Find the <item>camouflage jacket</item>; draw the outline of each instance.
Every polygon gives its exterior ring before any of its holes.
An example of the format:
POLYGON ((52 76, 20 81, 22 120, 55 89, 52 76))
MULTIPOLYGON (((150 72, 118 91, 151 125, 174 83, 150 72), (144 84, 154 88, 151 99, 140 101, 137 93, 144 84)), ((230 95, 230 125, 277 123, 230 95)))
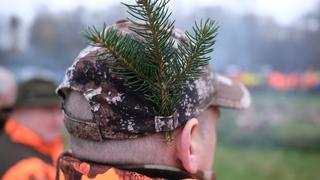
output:
POLYGON ((194 179, 187 173, 183 171, 179 170, 175 168, 159 166, 148 166, 144 165, 136 166, 123 166, 125 165, 118 166, 103 164, 94 163, 94 162, 83 161, 72 156, 71 154, 65 153, 59 158, 58 162, 57 171, 57 175, 56 179, 63 180, 89 180, 87 179, 104 180, 108 179, 117 180, 163 180, 172 179, 170 180, 179 179, 194 179))

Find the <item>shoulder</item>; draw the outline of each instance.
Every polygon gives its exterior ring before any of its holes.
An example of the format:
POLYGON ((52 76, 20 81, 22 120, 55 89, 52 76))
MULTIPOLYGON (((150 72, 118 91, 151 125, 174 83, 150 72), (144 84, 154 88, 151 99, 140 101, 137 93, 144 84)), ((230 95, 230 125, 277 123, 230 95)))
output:
POLYGON ((55 175, 55 168, 51 165, 44 162, 40 159, 35 157, 32 157, 21 160, 14 165, 8 169, 8 171, 4 174, 3 179, 4 180, 17 179, 23 180, 32 179, 54 179, 55 175))
MULTIPOLYGON (((51 158, 38 152, 32 148, 22 144, 12 142, 8 135, 4 133, 0 135, 0 144, 5 147, 7 148, 0 148, 0 157, 1 161, 0 172, 0 177, 4 177, 4 175, 9 174, 10 174, 9 171, 14 172, 13 175, 14 174, 21 171, 22 172, 29 172, 35 170, 42 171, 42 169, 51 169, 49 168, 43 168, 51 165, 48 164, 52 164, 52 162, 51 158)), ((21 179, 19 178, 9 178, 12 179, 21 179)))

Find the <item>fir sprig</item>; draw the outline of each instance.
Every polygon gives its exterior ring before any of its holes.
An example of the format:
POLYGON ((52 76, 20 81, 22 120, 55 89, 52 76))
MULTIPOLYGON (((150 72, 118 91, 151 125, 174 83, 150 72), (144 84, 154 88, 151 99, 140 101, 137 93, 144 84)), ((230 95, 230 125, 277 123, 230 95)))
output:
POLYGON ((208 65, 210 58, 209 54, 214 50, 213 47, 216 41, 215 40, 217 33, 218 27, 215 22, 210 19, 207 19, 204 24, 202 20, 198 25, 196 22, 193 28, 193 33, 186 32, 187 42, 183 42, 179 43, 178 48, 178 52, 176 53, 177 57, 176 61, 178 61, 180 66, 177 68, 178 72, 176 76, 171 83, 173 85, 180 83, 184 83, 195 78, 200 76, 202 72, 201 67, 208 65))
POLYGON ((86 38, 90 40, 95 46, 106 48, 108 51, 115 58, 110 58, 107 54, 103 53, 98 55, 99 60, 107 60, 108 65, 113 68, 113 72, 121 75, 125 75, 125 79, 128 85, 133 86, 139 85, 137 89, 142 90, 150 84, 152 79, 149 77, 154 77, 150 73, 150 68, 145 68, 152 65, 146 58, 143 51, 140 50, 144 48, 143 47, 141 42, 135 40, 128 35, 123 36, 119 35, 117 30, 112 28, 108 28, 104 24, 103 31, 99 32, 95 27, 89 27, 85 34, 86 38))
POLYGON ((139 35, 144 38, 144 48, 146 51, 146 55, 148 59, 152 61, 155 66, 158 67, 155 71, 157 78, 156 84, 152 88, 153 93, 148 98, 156 102, 160 102, 159 110, 160 114, 171 115, 174 107, 175 103, 172 99, 172 93, 168 84, 168 76, 170 72, 166 69, 165 64, 169 62, 173 58, 174 54, 172 47, 174 43, 171 37, 172 31, 174 26, 174 22, 170 22, 169 17, 170 19, 171 14, 166 6, 169 1, 167 0, 152 1, 150 0, 138 0, 135 5, 124 4, 128 9, 128 13, 132 15, 133 18, 128 18, 135 26, 130 27, 130 29, 139 35))
POLYGON ((185 40, 174 42, 172 35, 174 27, 174 21, 170 21, 171 14, 167 6, 169 0, 137 0, 135 5, 124 4, 128 9, 128 13, 133 17, 128 19, 133 25, 129 28, 143 39, 138 40, 128 35, 121 34, 118 30, 104 26, 101 32, 97 31, 95 27, 88 28, 85 35, 90 40, 93 45, 102 47, 106 49, 106 53, 100 54, 100 57, 106 56, 105 60, 109 63, 114 72, 125 80, 129 86, 133 87, 135 91, 140 91, 144 93, 147 100, 153 103, 155 114, 159 116, 171 116, 176 110, 177 104, 180 100, 188 81, 199 77, 202 72, 202 68, 207 64, 211 57, 207 55, 214 50, 212 47, 215 43, 218 28, 214 21, 209 19, 204 22, 195 23, 192 33, 186 32, 185 40), (110 53, 114 58, 107 57, 110 53), (179 45, 175 49, 175 43, 179 45))

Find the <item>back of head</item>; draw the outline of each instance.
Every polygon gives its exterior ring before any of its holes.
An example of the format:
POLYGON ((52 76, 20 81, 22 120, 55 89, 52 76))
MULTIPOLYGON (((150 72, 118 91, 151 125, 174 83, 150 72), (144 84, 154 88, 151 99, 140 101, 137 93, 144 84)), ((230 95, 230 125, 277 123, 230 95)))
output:
MULTIPOLYGON (((110 161, 110 159, 106 159, 94 157, 95 156, 114 158, 112 161, 117 161, 117 154, 121 154, 128 159, 133 151, 139 152, 142 156, 146 156, 145 152, 165 149, 160 146, 165 145, 164 134, 172 132, 181 127, 190 119, 199 116, 211 106, 220 106, 229 108, 240 109, 246 108, 249 104, 243 99, 248 99, 245 88, 240 84, 229 79, 214 74, 209 65, 202 67, 200 77, 187 82, 187 86, 180 92, 182 97, 179 103, 175 104, 175 112, 169 116, 164 116, 155 112, 154 104, 150 102, 143 91, 135 90, 120 76, 114 72, 110 63, 114 61, 114 57, 105 49, 101 47, 95 47, 89 46, 81 52, 72 65, 66 72, 64 80, 59 86, 57 91, 64 101, 65 123, 67 129, 72 137, 73 149, 74 152, 88 150, 87 157, 99 161, 110 161), (128 152, 129 156, 124 156, 123 153, 116 153, 122 150, 126 150, 129 146, 138 148, 133 148, 128 152), (99 54, 105 54, 105 60, 99 60, 99 54), (93 151, 99 147, 100 151, 90 155, 90 151, 93 151), (104 156, 98 153, 112 154, 112 156, 104 156), (153 142, 162 142, 157 146, 153 142), (123 146, 117 146, 114 144, 122 144, 123 146), (145 146, 139 146, 142 142, 145 146), (145 144, 150 142, 150 146, 145 144), (114 154, 109 151, 114 150, 114 154), (228 93, 226 96, 224 92, 228 93)), ((124 36, 128 35, 133 37, 139 39, 138 35, 130 30, 131 23, 127 21, 122 20, 104 30, 115 29, 124 36)), ((179 30, 173 29, 172 36, 173 42, 179 43, 185 41, 185 35, 179 30)))
MULTIPOLYGON (((133 139, 113 140, 109 140, 102 142, 96 142, 91 140, 80 138, 71 133, 71 149, 75 155, 84 159, 90 159, 91 161, 107 163, 124 164, 140 164, 143 162, 149 164, 161 164, 166 165, 173 164, 172 160, 173 150, 170 146, 167 146, 163 132, 151 135, 133 139), (154 154, 161 154, 161 156, 154 156, 154 154)), ((76 120, 86 124, 94 123, 93 116, 90 105, 83 95, 76 91, 67 92, 64 102, 65 121, 72 121, 76 120)))

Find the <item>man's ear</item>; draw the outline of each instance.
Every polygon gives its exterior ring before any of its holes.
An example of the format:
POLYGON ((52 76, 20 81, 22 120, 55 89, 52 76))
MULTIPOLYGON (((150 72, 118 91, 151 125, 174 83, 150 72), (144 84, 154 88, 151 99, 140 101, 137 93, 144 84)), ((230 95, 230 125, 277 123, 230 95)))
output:
POLYGON ((187 121, 187 122, 183 128, 179 137, 178 146, 178 156, 185 170, 187 170, 189 173, 194 174, 197 172, 198 168, 198 161, 196 153, 196 140, 198 132, 198 120, 194 118, 187 121))

